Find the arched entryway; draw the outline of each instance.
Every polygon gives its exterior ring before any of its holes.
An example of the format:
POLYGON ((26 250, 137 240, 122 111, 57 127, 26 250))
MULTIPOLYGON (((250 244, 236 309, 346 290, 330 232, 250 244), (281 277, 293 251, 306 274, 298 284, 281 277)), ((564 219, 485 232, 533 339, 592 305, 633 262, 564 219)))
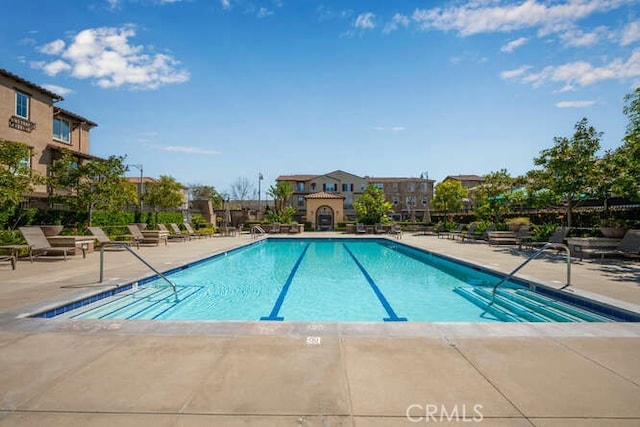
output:
POLYGON ((316 212, 316 230, 321 231, 332 231, 334 228, 334 212, 332 208, 326 205, 323 205, 318 208, 316 212))

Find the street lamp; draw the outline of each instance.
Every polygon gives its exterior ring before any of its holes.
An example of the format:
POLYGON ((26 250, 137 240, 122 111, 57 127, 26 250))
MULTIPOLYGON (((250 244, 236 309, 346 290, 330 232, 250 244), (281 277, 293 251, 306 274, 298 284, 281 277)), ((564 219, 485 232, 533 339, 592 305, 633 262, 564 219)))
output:
POLYGON ((261 182, 264 178, 262 173, 259 173, 258 178, 258 209, 257 211, 256 220, 260 221, 261 205, 261 182))
POLYGON ((142 198, 143 190, 143 164, 131 164, 127 165, 130 166, 140 170, 139 191, 138 190, 139 196, 139 207, 141 214, 143 210, 143 202, 142 198))

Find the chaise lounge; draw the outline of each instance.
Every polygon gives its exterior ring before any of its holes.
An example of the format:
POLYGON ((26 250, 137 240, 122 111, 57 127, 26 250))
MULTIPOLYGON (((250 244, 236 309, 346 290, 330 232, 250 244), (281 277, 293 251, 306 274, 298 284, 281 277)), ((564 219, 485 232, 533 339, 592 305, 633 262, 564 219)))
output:
POLYGON ((67 254, 74 254, 76 249, 75 247, 52 247, 41 228, 36 226, 27 226, 18 228, 29 246, 29 257, 32 262, 34 256, 43 255, 63 255, 65 262, 67 259, 67 254))

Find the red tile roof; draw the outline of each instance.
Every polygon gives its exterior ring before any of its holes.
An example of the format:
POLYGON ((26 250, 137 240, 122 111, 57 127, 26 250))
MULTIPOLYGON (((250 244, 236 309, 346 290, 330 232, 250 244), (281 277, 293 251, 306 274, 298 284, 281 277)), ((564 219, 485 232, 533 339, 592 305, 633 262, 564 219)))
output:
POLYGON ((313 193, 306 196, 305 195, 305 199, 345 199, 345 197, 341 195, 335 193, 323 192, 316 192, 318 193, 313 193))

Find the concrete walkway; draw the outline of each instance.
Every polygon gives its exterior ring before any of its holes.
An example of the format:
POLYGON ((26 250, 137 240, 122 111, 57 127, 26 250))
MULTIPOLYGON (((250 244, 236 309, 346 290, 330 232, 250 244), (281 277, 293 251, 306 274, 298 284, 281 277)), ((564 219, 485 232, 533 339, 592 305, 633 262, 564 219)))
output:
MULTIPOLYGON (((75 321, 20 318, 22 314, 101 289, 130 278, 147 274, 146 268, 124 251, 106 253, 105 283, 97 284, 99 257, 97 253, 64 261, 40 259, 32 264, 21 260, 16 271, 0 264, 0 426, 250 426, 390 426, 432 424, 507 426, 638 426, 640 417, 640 324, 628 323, 607 324, 357 323, 87 321, 75 321)), ((640 267, 639 263, 583 261, 572 265, 572 292, 598 294, 600 299, 637 309, 640 302, 640 267)), ((507 272, 524 260, 524 255, 511 249, 405 234, 403 242, 507 272)), ((139 253, 162 270, 251 241, 247 234, 142 248, 139 253)), ((533 261, 521 273, 560 288, 565 277, 565 266, 558 257, 533 261)))

